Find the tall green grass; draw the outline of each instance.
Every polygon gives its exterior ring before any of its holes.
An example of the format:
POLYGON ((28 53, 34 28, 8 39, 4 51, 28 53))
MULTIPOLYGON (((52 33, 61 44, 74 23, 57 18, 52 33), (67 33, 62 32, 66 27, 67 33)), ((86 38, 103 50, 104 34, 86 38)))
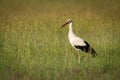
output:
POLYGON ((46 0, 23 0, 25 1, 17 0, 1 0, 0 3, 0 80, 101 80, 105 79, 106 80, 119 80, 120 76, 119 77, 120 67, 120 29, 120 13, 119 8, 120 10, 119 0, 110 1, 106 0, 97 1, 91 0, 71 0, 67 1, 61 0, 50 0, 52 1, 46 0), (73 28, 75 33, 82 38, 86 40, 93 46, 99 55, 95 58, 90 57, 86 60, 84 60, 85 55, 81 51, 81 58, 82 58, 80 63, 78 63, 77 58, 77 52, 70 45, 67 39, 68 28, 58 29, 69 17, 73 20, 73 28))

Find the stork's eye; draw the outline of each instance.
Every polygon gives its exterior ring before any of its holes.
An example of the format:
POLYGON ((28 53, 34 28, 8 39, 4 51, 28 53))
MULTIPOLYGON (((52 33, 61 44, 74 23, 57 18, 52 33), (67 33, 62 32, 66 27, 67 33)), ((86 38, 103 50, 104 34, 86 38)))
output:
POLYGON ((73 21, 71 20, 70 20, 69 23, 73 21))

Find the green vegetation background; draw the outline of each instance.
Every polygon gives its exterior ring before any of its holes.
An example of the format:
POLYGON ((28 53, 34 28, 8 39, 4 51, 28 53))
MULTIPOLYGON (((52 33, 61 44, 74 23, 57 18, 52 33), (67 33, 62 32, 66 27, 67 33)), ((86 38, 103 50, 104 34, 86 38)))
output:
POLYGON ((0 80, 104 80, 120 80, 120 74, 119 76, 120 70, 120 0, 0 0, 0 80), (70 45, 67 39, 68 28, 58 29, 69 17, 73 20, 73 27, 76 34, 90 43, 94 47, 98 54, 99 55, 95 58, 90 57, 86 60, 84 60, 85 54, 81 53, 82 58, 80 63, 78 63, 77 58, 77 52, 70 45))

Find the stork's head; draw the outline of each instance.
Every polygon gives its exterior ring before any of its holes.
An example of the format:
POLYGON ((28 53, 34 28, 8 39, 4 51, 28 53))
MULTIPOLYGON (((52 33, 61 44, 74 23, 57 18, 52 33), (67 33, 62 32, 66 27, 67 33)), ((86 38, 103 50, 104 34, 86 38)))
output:
POLYGON ((65 26, 68 24, 72 23, 72 20, 70 19, 68 19, 65 24, 64 24, 59 28, 61 28, 65 26))

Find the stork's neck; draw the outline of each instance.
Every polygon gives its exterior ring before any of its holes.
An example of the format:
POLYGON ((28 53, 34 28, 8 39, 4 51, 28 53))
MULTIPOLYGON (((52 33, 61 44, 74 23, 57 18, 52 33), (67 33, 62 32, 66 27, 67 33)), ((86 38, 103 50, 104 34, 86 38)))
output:
POLYGON ((70 37, 74 37, 75 35, 72 28, 72 21, 69 25, 69 31, 68 35, 69 39, 70 37))

